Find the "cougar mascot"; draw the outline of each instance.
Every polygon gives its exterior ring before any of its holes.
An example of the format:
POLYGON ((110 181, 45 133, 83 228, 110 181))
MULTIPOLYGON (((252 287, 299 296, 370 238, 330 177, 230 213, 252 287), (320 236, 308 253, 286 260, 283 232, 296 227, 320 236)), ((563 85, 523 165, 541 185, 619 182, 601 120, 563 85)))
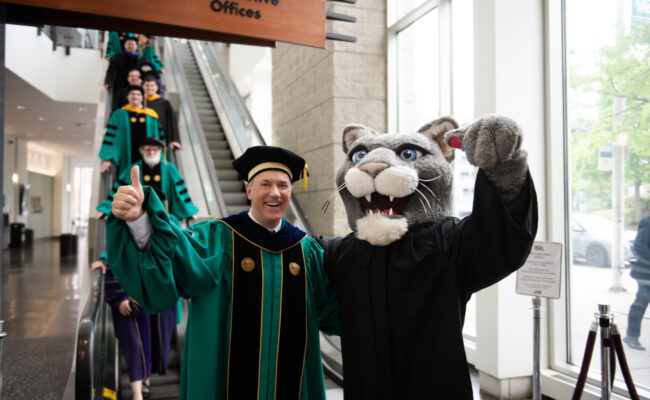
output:
POLYGON ((462 335, 466 304, 474 292, 497 282, 519 268, 529 254, 537 229, 537 206, 535 189, 528 170, 526 153, 521 147, 522 133, 515 121, 499 116, 484 116, 461 130, 452 118, 444 117, 425 125, 418 132, 401 134, 380 134, 364 126, 351 125, 344 128, 342 142, 347 158, 337 174, 337 188, 344 203, 349 224, 354 232, 345 237, 322 240, 328 275, 339 290, 345 399, 472 399, 472 390, 462 335), (478 167, 472 213, 462 220, 452 217, 452 163, 455 148, 462 148, 470 163, 478 167))

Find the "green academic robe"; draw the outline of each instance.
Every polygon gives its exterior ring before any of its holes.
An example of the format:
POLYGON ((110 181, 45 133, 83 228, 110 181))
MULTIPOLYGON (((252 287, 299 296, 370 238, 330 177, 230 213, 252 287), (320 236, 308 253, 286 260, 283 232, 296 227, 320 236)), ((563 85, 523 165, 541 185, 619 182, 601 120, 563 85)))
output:
POLYGON ((179 220, 191 217, 197 213, 198 209, 192 201, 187 189, 185 182, 177 169, 173 164, 163 161, 156 170, 154 174, 148 174, 149 167, 143 165, 143 161, 138 161, 124 170, 109 193, 106 199, 99 204, 96 209, 107 215, 111 214, 111 209, 113 197, 119 187, 131 184, 130 170, 135 165, 139 166, 140 172, 140 180, 141 184, 151 186, 158 190, 164 195, 161 199, 167 211, 179 220))
POLYGON ((141 51, 142 56, 149 62, 151 63, 157 73, 158 72, 165 68, 164 67, 163 63, 157 55, 154 48, 151 46, 146 46, 141 51))
POLYGON ((118 171, 118 176, 134 162, 131 159, 131 125, 129 111, 133 111, 138 113, 138 118, 145 118, 146 130, 146 137, 150 137, 164 139, 164 135, 160 127, 155 111, 148 109, 135 109, 127 105, 115 111, 114 111, 106 127, 106 131, 99 155, 100 159, 107 161, 111 161, 116 167, 118 171))
POLYGON ((105 57, 110 59, 117 53, 121 52, 123 50, 122 46, 123 46, 120 33, 114 31, 110 31, 108 38, 106 52, 105 57))
POLYGON ((314 239, 284 221, 281 230, 273 235, 267 230, 254 222, 244 213, 221 220, 203 221, 183 230, 165 211, 157 197, 151 195, 152 190, 145 187, 145 208, 154 231, 146 250, 139 250, 124 222, 111 215, 107 222, 107 236, 108 262, 126 291, 148 311, 154 313, 169 308, 182 295, 191 297, 184 352, 180 399, 325 399, 325 394, 318 333, 319 329, 331 334, 338 334, 338 301, 323 269, 323 250, 314 239))

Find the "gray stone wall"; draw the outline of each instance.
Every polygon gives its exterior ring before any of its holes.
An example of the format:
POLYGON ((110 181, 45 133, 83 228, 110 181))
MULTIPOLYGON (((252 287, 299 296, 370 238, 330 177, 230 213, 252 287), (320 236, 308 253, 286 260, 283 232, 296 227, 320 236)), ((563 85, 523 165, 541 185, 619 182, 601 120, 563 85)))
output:
POLYGON ((272 79, 273 113, 273 144, 291 149, 306 158, 310 173, 308 190, 304 192, 295 184, 294 195, 300 203, 316 232, 329 236, 346 234, 350 231, 343 206, 338 195, 326 214, 322 214, 321 207, 334 191, 336 171, 346 155, 342 152, 341 135, 344 127, 351 123, 360 123, 385 132, 387 123, 386 80, 386 9, 385 0, 360 0, 354 5, 327 2, 328 9, 357 17, 355 24, 328 21, 328 31, 356 36, 357 43, 327 41, 325 50, 281 43, 272 51, 273 73, 272 79))

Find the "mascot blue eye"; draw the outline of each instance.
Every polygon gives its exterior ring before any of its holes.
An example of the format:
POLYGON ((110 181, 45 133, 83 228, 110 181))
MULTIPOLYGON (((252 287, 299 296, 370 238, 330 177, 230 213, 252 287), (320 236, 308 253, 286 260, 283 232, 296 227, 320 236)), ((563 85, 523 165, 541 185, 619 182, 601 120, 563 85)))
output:
POLYGON ((360 162, 367 154, 367 151, 365 150, 358 150, 360 151, 356 151, 352 156, 352 161, 356 163, 360 162))
POLYGON ((418 156, 418 152, 414 149, 410 148, 404 148, 406 149, 402 149, 399 153, 400 158, 401 158, 406 161, 412 161, 416 160, 418 156))

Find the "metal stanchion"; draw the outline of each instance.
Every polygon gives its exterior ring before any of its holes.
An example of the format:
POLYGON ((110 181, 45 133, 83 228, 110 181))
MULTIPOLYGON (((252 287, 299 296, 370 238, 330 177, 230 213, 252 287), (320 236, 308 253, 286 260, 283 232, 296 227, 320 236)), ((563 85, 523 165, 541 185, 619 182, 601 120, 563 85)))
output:
POLYGON ((587 342, 580 371, 572 398, 572 400, 578 400, 581 398, 587 379, 591 359, 596 339, 598 328, 600 325, 601 341, 601 400, 610 400, 616 371, 616 359, 618 359, 628 392, 631 400, 639 400, 639 396, 636 390, 624 351, 622 342, 618 328, 613 320, 613 315, 609 313, 609 305, 601 305, 598 306, 599 312, 594 315, 596 319, 592 324, 587 338, 587 342))
POLYGON ((541 400, 540 364, 540 322, 541 300, 539 297, 532 298, 534 331, 533 344, 534 349, 533 356, 533 400, 541 400))
POLYGON ((2 360, 3 358, 3 340, 6 335, 8 335, 4 331, 4 321, 0 320, 0 398, 2 398, 3 378, 2 360))
POLYGON ((598 307, 599 313, 598 317, 599 321, 601 340, 601 400, 610 400, 611 395, 610 362, 610 349, 612 345, 610 328, 611 324, 611 317, 609 313, 609 305, 599 304, 598 307))

